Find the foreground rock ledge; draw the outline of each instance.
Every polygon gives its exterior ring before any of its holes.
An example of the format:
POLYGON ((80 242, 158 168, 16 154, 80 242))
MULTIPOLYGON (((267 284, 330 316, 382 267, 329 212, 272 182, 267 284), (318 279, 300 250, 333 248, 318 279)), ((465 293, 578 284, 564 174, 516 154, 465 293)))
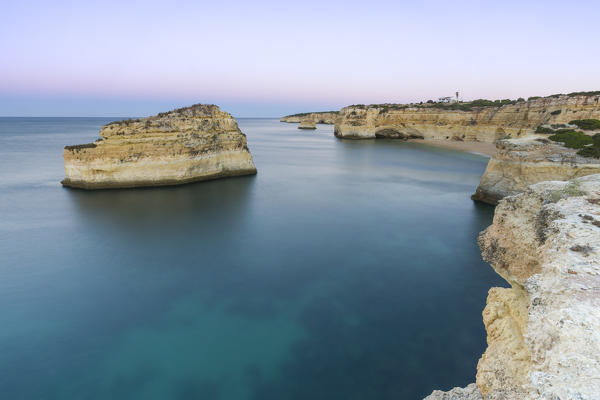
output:
POLYGON ((66 177, 61 183, 65 186, 86 189, 103 189, 174 185, 225 177, 253 174, 257 172, 247 145, 246 137, 240 130, 234 118, 214 105, 203 105, 199 104, 146 118, 113 122, 102 127, 100 131, 101 139, 89 144, 70 146, 66 146, 63 153, 66 177))
POLYGON ((600 160, 592 158, 583 157, 576 154, 577 150, 567 148, 555 142, 549 140, 543 135, 532 135, 519 139, 499 140, 496 144, 497 151, 490 160, 472 199, 495 205, 502 198, 522 192, 528 186, 535 183, 554 180, 568 180, 588 175, 600 173, 600 160))
MULTIPOLYGON (((600 175, 591 175, 567 182, 545 182, 532 185, 519 195, 507 197, 500 202, 496 210, 493 224, 480 235, 479 242, 484 259, 510 284, 512 288, 494 288, 490 290, 483 316, 489 346, 477 365, 476 383, 484 400, 576 399, 581 400, 599 399, 600 393, 600 175)), ((473 392, 454 390, 451 397, 440 397, 443 392, 433 392, 431 399, 472 399, 461 394, 473 392)))

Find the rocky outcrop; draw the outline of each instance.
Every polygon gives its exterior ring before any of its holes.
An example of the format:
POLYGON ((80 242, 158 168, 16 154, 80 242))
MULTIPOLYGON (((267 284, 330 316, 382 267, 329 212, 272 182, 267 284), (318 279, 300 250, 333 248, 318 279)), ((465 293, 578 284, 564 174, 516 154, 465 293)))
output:
POLYGON ((131 187, 173 185, 239 175, 256 174, 256 169, 246 143, 246 137, 240 130, 234 118, 214 105, 195 105, 146 118, 109 123, 102 127, 100 133, 101 139, 89 144, 72 146, 66 146, 63 153, 66 177, 61 183, 65 186, 87 189, 126 188, 131 187))
POLYGON ((280 118, 280 122, 295 123, 300 123, 305 120, 312 120, 316 124, 334 124, 338 113, 337 111, 328 111, 324 112, 319 112, 303 113, 285 116, 280 118))
POLYGON ((483 400, 481 393, 475 384, 473 383, 464 388, 454 388, 447 392, 443 392, 436 389, 431 395, 427 396, 424 400, 483 400))
POLYGON ((499 140, 496 144, 497 152, 490 160, 475 193, 471 198, 491 204, 495 204, 504 197, 522 192, 530 184, 546 181, 557 180, 567 180, 588 175, 600 173, 600 159, 583 157, 576 154, 577 150, 567 148, 555 142, 550 141, 543 135, 532 135, 521 139, 499 140))
POLYGON ((479 243, 485 260, 512 285, 510 289, 491 289, 484 312, 484 321, 488 335, 488 348, 477 366, 477 384, 485 399, 597 399, 600 391, 600 175, 592 175, 567 182, 545 182, 530 186, 523 194, 504 198, 497 207, 492 225, 480 235, 479 243))
POLYGON ((312 119, 305 119, 301 121, 298 127, 298 129, 316 129, 316 125, 314 120, 312 119))
MULTIPOLYGON (((587 400, 598 399, 600 392, 600 173, 566 182, 555 181, 533 184, 521 194, 504 198, 496 208, 493 224, 480 234, 479 243, 484 259, 510 284, 511 288, 492 288, 489 292, 483 318, 487 333, 488 346, 477 366, 476 384, 484 400, 502 400, 567 399, 587 400)), ((435 391, 428 399, 450 399, 463 400, 476 398, 472 385, 464 389, 456 388, 446 393, 435 391)))
POLYGON ((340 111, 335 123, 335 133, 337 137, 358 139, 382 137, 405 138, 416 138, 493 142, 506 137, 518 138, 533 133, 539 124, 563 124, 575 119, 600 118, 600 95, 561 95, 516 102, 501 106, 470 107, 467 103, 453 107, 436 104, 412 104, 406 105, 388 104, 364 106, 360 105, 345 107, 340 111))

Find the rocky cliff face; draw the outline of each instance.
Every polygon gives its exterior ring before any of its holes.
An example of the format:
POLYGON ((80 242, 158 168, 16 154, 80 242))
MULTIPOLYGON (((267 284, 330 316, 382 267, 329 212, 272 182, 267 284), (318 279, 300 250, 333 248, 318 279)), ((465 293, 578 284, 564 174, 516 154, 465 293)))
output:
MULTIPOLYGON (((510 284, 511 288, 494 288, 490 290, 483 316, 489 346, 477 365, 476 383, 484 400, 576 399, 581 400, 598 399, 600 392, 600 175, 592 175, 567 182, 546 182, 533 185, 520 194, 503 199, 496 209, 493 224, 480 235, 479 242, 484 259, 510 284)), ((447 392, 454 397, 439 397, 445 393, 433 392, 440 398, 466 399, 477 398, 469 388, 447 392)))
POLYGON ((492 204, 496 204, 501 198, 522 192, 527 186, 538 182, 556 180, 567 180, 588 175, 600 173, 600 160, 593 158, 588 158, 577 155, 576 150, 567 148, 549 140, 542 135, 533 135, 521 139, 499 140, 496 144, 497 152, 490 160, 479 185, 472 199, 492 204))
POLYGON ((506 137, 518 138, 533 133, 539 124, 563 124, 575 119, 600 118, 600 96, 578 96, 560 95, 562 96, 540 98, 497 107, 468 107, 468 111, 445 109, 435 105, 400 105, 394 104, 366 106, 362 105, 345 107, 340 111, 335 123, 335 135, 341 138, 353 138, 357 139, 383 137, 436 139, 493 142, 506 137))
POLYGON ((147 118, 110 123, 102 127, 100 133, 101 139, 89 144, 64 147, 64 157, 66 177, 61 183, 65 186, 88 189, 122 188, 129 187, 173 185, 237 175, 256 174, 256 169, 246 143, 246 138, 231 115, 212 105, 196 105, 180 109, 147 118))
POLYGON ((334 124, 338 113, 337 111, 328 111, 324 112, 303 113, 286 116, 280 118, 280 122, 295 123, 300 123, 303 121, 312 121, 316 124, 334 124))
POLYGON ((316 129, 316 125, 314 120, 312 119, 305 119, 301 121, 298 127, 298 129, 316 129))

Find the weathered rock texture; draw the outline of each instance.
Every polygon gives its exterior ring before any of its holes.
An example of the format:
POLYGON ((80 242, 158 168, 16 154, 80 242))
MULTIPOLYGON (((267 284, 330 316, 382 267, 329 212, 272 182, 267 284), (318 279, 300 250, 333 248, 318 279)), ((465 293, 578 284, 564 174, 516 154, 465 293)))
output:
POLYGON ((298 127, 298 129, 316 129, 316 125, 314 120, 312 119, 305 119, 301 121, 298 127))
POLYGON ((464 388, 454 388, 448 392, 444 392, 436 390, 430 395, 423 400, 483 400, 481 393, 475 384, 473 383, 464 388))
POLYGON ((566 148, 561 145, 549 140, 542 135, 533 135, 520 139, 499 140, 496 144, 497 152, 490 160, 475 193, 471 198, 495 205, 503 197, 520 193, 528 186, 535 183, 554 180, 567 180, 588 175, 600 173, 600 160, 592 158, 583 157, 576 154, 577 150, 566 148))
POLYGON ((256 169, 246 143, 246 138, 231 115, 222 111, 216 105, 195 105, 190 107, 179 109, 147 118, 110 123, 102 127, 100 133, 101 139, 89 144, 64 147, 64 155, 66 177, 61 183, 66 186, 89 189, 124 188, 130 187, 172 185, 238 175, 255 174, 256 169))
MULTIPOLYGON (((519 195, 504 198, 497 207, 492 225, 479 235, 479 243, 484 259, 510 284, 511 288, 491 288, 483 315, 487 335, 488 346, 477 367, 476 383, 484 400, 591 400, 600 398, 600 173, 567 182, 545 182, 532 185, 519 195)), ((427 400, 450 399, 462 400, 478 398, 470 384, 465 390, 456 388, 446 393, 435 391, 427 400)))
POLYGON ((280 122, 295 123, 300 123, 305 120, 312 120, 316 124, 334 124, 338 113, 337 111, 328 111, 324 112, 303 113, 286 116, 280 118, 280 122))
POLYGON ((524 193, 506 198, 500 202, 496 210, 493 224, 480 235, 479 242, 484 259, 512 285, 509 289, 491 288, 483 315, 488 337, 488 348, 478 364, 476 382, 485 399, 575 399, 584 400, 599 399, 600 392, 600 175, 592 175, 568 182, 545 182, 530 186, 524 193))
POLYGON ((420 138, 492 142, 510 135, 513 139, 533 133, 539 124, 563 124, 575 119, 600 118, 600 96, 573 96, 563 95, 519 102, 515 104, 498 107, 474 107, 471 111, 449 110, 430 105, 398 105, 394 104, 366 106, 362 105, 345 107, 340 111, 335 123, 335 133, 337 137, 359 139, 381 137, 408 138, 420 138))

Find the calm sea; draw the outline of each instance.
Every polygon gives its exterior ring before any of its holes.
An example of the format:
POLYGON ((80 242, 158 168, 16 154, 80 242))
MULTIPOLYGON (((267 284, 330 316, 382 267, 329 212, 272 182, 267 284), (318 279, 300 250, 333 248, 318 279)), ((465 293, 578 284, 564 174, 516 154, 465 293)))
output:
POLYGON ((493 209, 469 200, 487 163, 484 157, 396 141, 342 141, 333 137, 333 127, 322 125, 310 133, 272 119, 239 119, 258 169, 258 175, 167 188, 89 192, 62 188, 62 146, 96 140, 100 126, 112 119, 94 118, 0 118, 0 397, 4 399, 51 399, 354 400, 419 399, 433 391, 474 382, 476 363, 486 345, 481 315, 488 289, 503 282, 481 259, 476 243, 477 234, 491 222, 493 209))

